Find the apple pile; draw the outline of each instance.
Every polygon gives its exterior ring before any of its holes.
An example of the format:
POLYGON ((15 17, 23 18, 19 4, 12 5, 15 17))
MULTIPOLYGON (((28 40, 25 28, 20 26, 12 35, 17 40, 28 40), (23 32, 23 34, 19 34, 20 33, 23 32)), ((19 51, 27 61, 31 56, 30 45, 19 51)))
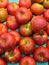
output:
POLYGON ((49 34, 49 0, 19 0, 19 3, 14 2, 10 2, 7 0, 0 0, 0 65, 7 65, 8 63, 15 64, 13 63, 18 63, 19 61, 19 65, 36 65, 36 62, 47 62, 49 59, 49 38, 48 40, 49 34), (45 43, 46 45, 45 47, 43 46, 45 43), (23 58, 23 54, 25 54, 25 55, 23 58), (38 47, 35 46, 38 45, 38 47), (32 56, 29 55, 33 54, 32 55, 32 56), (1 56, 4 55, 4 57, 1 56))

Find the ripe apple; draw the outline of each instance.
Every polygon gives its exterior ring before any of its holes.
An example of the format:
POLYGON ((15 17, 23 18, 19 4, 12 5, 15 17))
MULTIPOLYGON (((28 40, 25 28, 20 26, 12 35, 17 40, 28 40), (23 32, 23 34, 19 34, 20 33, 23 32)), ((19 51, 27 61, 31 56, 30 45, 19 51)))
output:
POLYGON ((7 64, 4 59, 0 57, 0 65, 7 65, 7 64))
POLYGON ((33 36, 33 38, 36 43, 40 45, 45 43, 48 39, 48 36, 46 32, 41 33, 43 34, 35 33, 33 36))
POLYGON ((9 0, 0 0, 0 8, 6 8, 9 2, 7 1, 9 0))
POLYGON ((39 3, 43 3, 43 0, 33 0, 34 2, 39 3))
POLYGON ((49 54, 48 53, 48 49, 45 47, 41 46, 37 48, 36 49, 34 53, 34 59, 39 62, 44 62, 48 61, 49 54))
POLYGON ((18 62, 21 58, 21 53, 19 49, 17 48, 13 49, 15 50, 7 51, 5 53, 5 58, 7 62, 14 63, 18 62))
POLYGON ((14 30, 18 28, 19 26, 19 25, 16 20, 15 16, 9 16, 7 19, 6 23, 8 27, 14 30))
POLYGON ((20 34, 18 32, 11 30, 13 31, 8 32, 14 36, 16 43, 16 45, 20 43, 19 42, 21 38, 20 34))
POLYGON ((44 0, 43 5, 44 7, 49 9, 49 0, 44 0))
POLYGON ((27 22, 31 19, 30 14, 27 8, 21 7, 16 11, 16 12, 15 16, 17 20, 18 23, 20 24, 24 24, 29 23, 27 22))
POLYGON ((2 34, 0 37, 0 48, 4 49, 5 50, 9 50, 13 49, 16 45, 15 39, 14 36, 13 36, 9 33, 4 33, 6 34, 2 34))
POLYGON ((0 55, 4 53, 4 51, 1 47, 0 50, 0 55))
POLYGON ((38 16, 34 16, 31 21, 31 27, 34 32, 39 32, 37 33, 41 32, 46 29, 47 23, 46 19, 44 17, 40 16, 36 15, 38 16))
POLYGON ((20 7, 24 7, 28 8, 31 7, 31 0, 19 0, 19 3, 20 7))
POLYGON ((49 37, 49 22, 47 25, 46 31, 49 37))
POLYGON ((35 60, 31 57, 30 56, 27 56, 23 57, 20 61, 20 65, 36 65, 36 64, 35 60))
POLYGON ((33 14, 38 15, 42 14, 44 12, 44 8, 43 5, 36 3, 32 4, 32 5, 30 9, 33 14))
POLYGON ((7 11, 8 9, 9 14, 14 15, 15 15, 16 10, 20 7, 19 6, 16 2, 11 2, 13 3, 9 3, 7 7, 7 11))
POLYGON ((49 9, 47 9, 44 13, 43 17, 44 15, 44 17, 47 21, 48 23, 49 21, 49 9))
POLYGON ((0 35, 8 32, 7 26, 4 24, 0 23, 0 35))
POLYGON ((22 53, 26 54, 30 54, 34 51, 35 47, 35 44, 34 40, 33 40, 29 37, 24 37, 24 38, 20 40, 19 47, 22 53))
POLYGON ((24 25, 21 25, 20 27, 20 31, 21 35, 26 36, 26 37, 31 36, 32 32, 32 31, 31 27, 30 22, 24 25))
POLYGON ((49 50, 49 40, 48 40, 46 45, 49 50))
POLYGON ((0 22, 4 22, 7 18, 8 17, 8 13, 6 9, 4 8, 0 8, 0 22))

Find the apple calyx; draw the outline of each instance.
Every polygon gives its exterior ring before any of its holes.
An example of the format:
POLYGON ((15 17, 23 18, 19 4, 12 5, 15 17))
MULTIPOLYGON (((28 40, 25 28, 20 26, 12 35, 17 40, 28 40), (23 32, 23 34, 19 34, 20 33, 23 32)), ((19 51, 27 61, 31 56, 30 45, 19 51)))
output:
POLYGON ((24 65, 28 65, 28 62, 25 62, 24 65))
POLYGON ((0 2, 3 2, 3 0, 0 0, 0 2))
POLYGON ((40 52, 39 57, 41 60, 42 62, 44 59, 43 53, 42 55, 40 52))

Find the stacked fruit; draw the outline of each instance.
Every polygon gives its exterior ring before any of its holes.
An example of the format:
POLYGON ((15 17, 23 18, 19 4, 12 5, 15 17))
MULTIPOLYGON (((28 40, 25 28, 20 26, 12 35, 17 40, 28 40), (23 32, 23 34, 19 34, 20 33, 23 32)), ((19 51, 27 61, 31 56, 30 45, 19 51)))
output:
POLYGON ((28 0, 19 0, 19 1, 18 5, 16 2, 11 2, 10 4, 8 0, 0 0, 0 65, 7 65, 7 63, 15 63, 19 62, 19 65, 36 65, 36 61, 39 62, 47 62, 49 59, 49 38, 48 40, 49 32, 49 0, 32 0, 34 1, 28 0), (46 46, 44 47, 43 45, 45 42, 46 46), (24 54, 25 54, 25 57, 21 56, 24 54), (4 59, 3 60, 2 55, 4 55, 4 59), (36 45, 38 45, 38 48, 36 48, 36 45), (32 56, 29 55, 32 54, 32 56))

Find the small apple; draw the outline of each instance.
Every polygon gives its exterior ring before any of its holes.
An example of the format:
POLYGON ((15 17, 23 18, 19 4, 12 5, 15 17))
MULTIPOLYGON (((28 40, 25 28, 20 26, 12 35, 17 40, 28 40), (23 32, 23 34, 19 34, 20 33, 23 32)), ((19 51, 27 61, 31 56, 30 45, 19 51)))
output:
POLYGON ((0 57, 0 65, 7 65, 6 61, 4 59, 0 57))
POLYGON ((8 27, 14 30, 18 28, 19 26, 19 25, 16 20, 15 16, 9 16, 7 19, 6 23, 8 27))
POLYGON ((15 50, 7 51, 5 53, 5 57, 6 61, 12 63, 16 63, 16 62, 20 61, 21 57, 21 53, 19 49, 17 48, 13 49, 15 50))
POLYGON ((32 5, 30 9, 33 14, 38 15, 42 14, 44 12, 44 8, 43 5, 36 3, 32 4, 32 5))
POLYGON ((35 42, 39 45, 43 44, 48 40, 48 36, 46 32, 41 33, 43 34, 35 33, 33 36, 33 38, 35 42))
POLYGON ((38 33, 44 31, 46 29, 47 23, 46 19, 44 17, 37 15, 38 16, 34 16, 31 21, 31 27, 33 31, 37 33, 38 31, 38 33))
POLYGON ((48 60, 49 55, 48 50, 46 47, 41 46, 37 48, 36 49, 34 53, 34 59, 39 62, 47 62, 48 60))
POLYGON ((43 3, 43 0, 33 0, 34 2, 39 3, 43 3))
POLYGON ((26 37, 31 36, 32 32, 32 31, 31 27, 30 22, 24 25, 21 25, 20 27, 20 31, 21 35, 26 36, 26 37))
POLYGON ((7 11, 8 9, 9 14, 14 15, 15 15, 16 10, 20 7, 19 6, 16 2, 11 2, 13 3, 9 3, 7 7, 7 11))
POLYGON ((31 0, 19 0, 19 3, 20 7, 24 7, 28 8, 31 7, 31 0))
POLYGON ((20 61, 20 65, 36 65, 36 64, 35 60, 31 57, 30 56, 27 56, 23 57, 20 61))
POLYGON ((49 0, 44 0, 43 5, 44 7, 49 9, 49 0))
POLYGON ((19 47, 22 53, 27 54, 32 54, 30 53, 34 52, 35 47, 35 43, 34 40, 33 40, 29 37, 24 37, 24 38, 20 40, 19 47))

